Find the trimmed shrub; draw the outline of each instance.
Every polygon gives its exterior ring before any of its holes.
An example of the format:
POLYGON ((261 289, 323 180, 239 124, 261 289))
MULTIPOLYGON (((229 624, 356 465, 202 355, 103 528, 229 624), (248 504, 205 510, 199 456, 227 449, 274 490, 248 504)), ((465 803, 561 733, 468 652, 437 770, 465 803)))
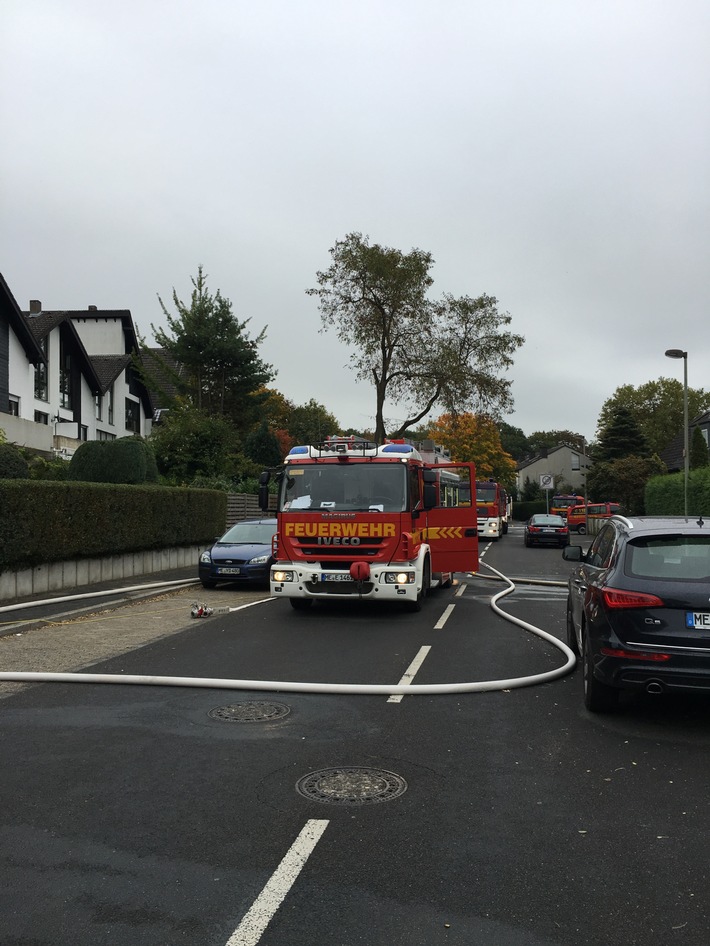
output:
POLYGON ((29 476, 29 469, 28 464, 21 452, 17 447, 12 444, 6 443, 0 443, 0 479, 27 479, 29 476))
POLYGON ((531 501, 518 501, 513 503, 512 516, 513 520, 518 521, 527 521, 533 514, 546 513, 547 509, 547 505, 545 500, 533 500, 531 501))
POLYGON ((133 437, 127 437, 111 441, 89 441, 81 444, 74 454, 70 462, 67 479, 77 482, 128 484, 156 483, 159 477, 154 453, 147 441, 133 437))

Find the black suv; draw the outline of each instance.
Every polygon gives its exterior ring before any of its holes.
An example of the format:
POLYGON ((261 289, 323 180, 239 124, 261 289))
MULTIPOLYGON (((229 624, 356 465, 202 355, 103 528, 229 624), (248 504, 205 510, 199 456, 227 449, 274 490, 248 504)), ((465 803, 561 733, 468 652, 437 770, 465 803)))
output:
POLYGON ((567 621, 568 646, 582 659, 585 705, 591 712, 609 712, 617 707, 620 689, 642 689, 650 693, 710 690, 710 521, 680 517, 613 517, 605 523, 585 554, 580 546, 569 546, 563 550, 563 558, 576 563, 568 584, 567 621))

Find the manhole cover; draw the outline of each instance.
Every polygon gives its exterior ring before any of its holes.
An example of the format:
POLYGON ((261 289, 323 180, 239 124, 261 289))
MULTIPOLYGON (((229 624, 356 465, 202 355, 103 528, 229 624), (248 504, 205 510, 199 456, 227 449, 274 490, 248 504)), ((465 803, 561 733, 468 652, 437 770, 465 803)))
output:
POLYGON ((272 721, 284 718, 290 713, 290 708, 284 704, 267 701, 245 701, 213 709, 207 714, 214 719, 230 722, 247 722, 272 721))
POLYGON ((337 767, 314 772, 301 778, 296 784, 297 791, 306 798, 328 804, 347 806, 369 805, 389 801, 402 795, 407 789, 407 783, 403 778, 389 771, 362 767, 337 767))

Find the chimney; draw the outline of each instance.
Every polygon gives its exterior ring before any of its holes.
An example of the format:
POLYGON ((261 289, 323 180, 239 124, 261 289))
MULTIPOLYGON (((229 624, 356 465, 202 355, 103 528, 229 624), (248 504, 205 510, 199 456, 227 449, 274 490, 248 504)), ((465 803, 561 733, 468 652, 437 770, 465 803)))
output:
POLYGON ((35 315, 40 314, 42 310, 42 306, 41 301, 37 300, 30 300, 29 307, 30 305, 30 315, 35 315))
POLYGON ((97 306, 95 305, 89 305, 88 307, 88 311, 97 311, 97 306))

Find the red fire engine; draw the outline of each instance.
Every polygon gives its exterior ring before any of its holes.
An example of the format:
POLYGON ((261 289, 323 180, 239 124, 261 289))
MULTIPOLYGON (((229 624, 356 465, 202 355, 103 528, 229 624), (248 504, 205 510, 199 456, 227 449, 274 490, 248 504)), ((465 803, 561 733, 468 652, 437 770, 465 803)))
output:
MULTIPOLYGON (((333 437, 321 443, 294 447, 286 457, 283 472, 279 473, 278 522, 270 584, 272 596, 287 598, 295 609, 310 607, 313 601, 347 597, 371 600, 403 600, 412 609, 417 611, 431 588, 450 584, 454 572, 478 570, 478 547, 476 509, 470 505, 458 505, 458 485, 475 483, 475 469, 472 463, 426 463, 413 445, 403 441, 387 441, 382 446, 354 438, 333 437)), ((267 472, 260 477, 262 510, 268 506, 268 484, 271 474, 267 472)))
POLYGON ((497 539, 508 531, 509 504, 506 492, 501 485, 493 480, 476 482, 476 498, 479 536, 493 539, 497 539))

